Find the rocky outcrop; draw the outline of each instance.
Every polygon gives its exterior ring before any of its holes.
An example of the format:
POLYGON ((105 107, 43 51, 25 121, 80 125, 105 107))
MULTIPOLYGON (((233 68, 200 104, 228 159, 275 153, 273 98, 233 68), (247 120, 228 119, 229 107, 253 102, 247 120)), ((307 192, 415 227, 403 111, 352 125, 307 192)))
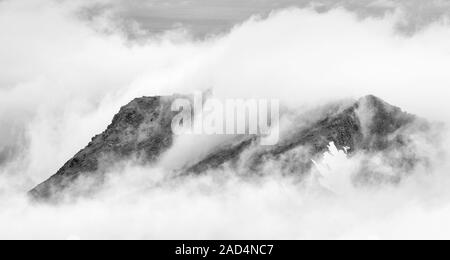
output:
POLYGON ((253 150, 246 157, 244 172, 258 173, 263 162, 279 160, 288 153, 302 146, 304 153, 304 157, 289 161, 291 171, 307 171, 312 165, 312 159, 328 150, 328 146, 332 141, 338 149, 347 151, 350 155, 357 151, 374 152, 392 149, 399 149, 408 142, 408 136, 404 135, 401 130, 416 121, 416 117, 404 112, 399 108, 391 105, 374 96, 366 96, 348 107, 336 106, 321 118, 310 125, 292 131, 280 141, 278 145, 267 147, 258 147, 259 137, 251 136, 215 151, 202 160, 185 170, 186 172, 197 173, 216 168, 231 162, 231 168, 244 150, 253 150))
POLYGON ((114 117, 112 122, 103 133, 94 137, 87 147, 80 151, 71 159, 54 175, 49 179, 30 191, 30 195, 35 199, 44 200, 57 198, 67 190, 78 179, 87 175, 96 177, 100 182, 103 177, 102 173, 108 171, 108 166, 122 160, 126 160, 130 159, 137 160, 145 164, 151 164, 166 150, 172 145, 173 139, 171 127, 172 118, 177 114, 171 111, 170 107, 176 96, 172 97, 147 97, 137 98, 127 105, 121 108, 118 114, 114 117))
MULTIPOLYGON (((293 150, 302 147, 307 151, 302 159, 296 158, 292 163, 291 171, 307 170, 311 165, 311 159, 326 151, 330 142, 334 142, 338 148, 347 150, 351 154, 357 151, 365 151, 372 152, 392 149, 396 149, 407 142, 408 137, 403 134, 401 130, 414 122, 417 118, 404 112, 399 108, 392 106, 373 96, 367 96, 346 107, 338 106, 310 124, 293 130, 280 141, 278 145, 267 147, 258 146, 259 136, 241 136, 229 144, 221 146, 198 161, 191 164, 180 170, 180 174, 200 174, 210 169, 217 169, 226 165, 236 166, 244 151, 251 151, 247 156, 245 162, 245 171, 249 174, 258 173, 263 163, 269 160, 277 160, 288 154, 293 150)), ((171 103, 177 96, 171 97, 145 97, 136 99, 121 109, 105 132, 93 138, 86 148, 82 150, 70 160, 52 177, 32 190, 30 194, 34 199, 43 200, 53 200, 68 190, 73 182, 77 179, 84 176, 99 176, 100 182, 109 166, 116 162, 131 159, 136 159, 143 164, 152 164, 167 150, 171 147, 174 139, 171 127, 172 120, 176 114, 170 110, 171 103)))

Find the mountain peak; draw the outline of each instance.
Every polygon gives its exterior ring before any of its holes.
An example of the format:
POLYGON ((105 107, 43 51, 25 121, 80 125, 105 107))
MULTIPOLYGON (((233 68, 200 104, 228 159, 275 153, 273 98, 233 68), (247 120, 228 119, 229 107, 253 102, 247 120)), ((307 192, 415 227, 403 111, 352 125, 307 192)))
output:
MULTIPOLYGON (((252 149, 246 163, 249 173, 258 172, 265 161, 279 159, 299 147, 303 147, 309 151, 307 156, 291 162, 291 171, 297 171, 306 172, 311 166, 311 160, 326 151, 330 142, 334 142, 338 148, 345 148, 351 153, 359 150, 378 151, 387 149, 397 144, 389 137, 413 121, 415 117, 405 113, 398 108, 390 105, 379 98, 372 95, 368 95, 358 100, 354 105, 343 111, 327 115, 319 120, 305 127, 293 130, 294 134, 284 139, 277 145, 262 149, 257 147, 258 136, 244 136, 228 145, 221 146, 201 159, 180 170, 181 173, 194 173, 198 174, 206 172, 210 169, 216 169, 230 163, 239 161, 243 152, 252 149)), ((171 147, 175 137, 172 132, 171 125, 173 119, 177 113, 171 111, 172 100, 184 96, 175 95, 164 97, 143 97, 135 99, 121 109, 104 132, 94 137, 88 145, 71 159, 54 175, 49 179, 30 191, 31 197, 37 200, 52 201, 57 201, 69 191, 71 186, 81 177, 97 177, 101 180, 111 166, 120 161, 134 159, 143 164, 151 164, 156 162, 164 152, 171 147)), ((88 192, 94 192, 97 186, 93 186, 88 192)))

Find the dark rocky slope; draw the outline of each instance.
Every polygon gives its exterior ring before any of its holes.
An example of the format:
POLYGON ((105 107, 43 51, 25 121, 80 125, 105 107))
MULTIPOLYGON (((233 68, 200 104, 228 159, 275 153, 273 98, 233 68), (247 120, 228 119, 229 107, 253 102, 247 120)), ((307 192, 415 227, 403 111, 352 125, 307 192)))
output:
MULTIPOLYGON (((339 106, 311 124, 292 131, 282 139, 278 145, 267 147, 258 146, 258 136, 241 136, 228 145, 222 145, 199 161, 187 166, 179 172, 185 174, 197 174, 224 166, 236 165, 244 151, 252 150, 245 163, 247 173, 258 173, 263 162, 280 159, 299 147, 303 147, 307 150, 306 154, 301 160, 297 158, 292 161, 288 171, 307 170, 311 165, 311 159, 326 151, 329 143, 334 142, 338 148, 347 149, 351 154, 357 151, 365 151, 372 152, 393 149, 397 149, 408 142, 408 137, 403 134, 401 130, 415 121, 415 117, 403 112, 399 108, 392 106, 373 96, 368 96, 343 108, 339 106)), ((51 178, 30 191, 31 197, 38 200, 55 200, 70 189, 71 184, 81 177, 88 176, 97 176, 100 182, 109 166, 116 162, 131 159, 136 159, 143 164, 150 164, 155 162, 161 154, 170 148, 174 139, 171 127, 171 122, 176 113, 170 110, 171 103, 177 96, 171 97, 145 97, 136 99, 121 109, 105 132, 93 138, 86 148, 82 150, 71 159, 51 178)))
POLYGON ((138 98, 120 109, 119 113, 115 115, 112 122, 103 133, 94 137, 87 147, 80 151, 71 159, 54 175, 49 179, 36 187, 29 193, 33 198, 41 200, 54 199, 66 191, 77 179, 86 175, 94 176, 101 180, 103 176, 102 173, 108 171, 108 167, 121 160, 133 159, 137 159, 143 163, 150 164, 154 162, 162 152, 166 150, 172 145, 173 139, 171 127, 172 118, 177 114, 172 112, 170 108, 172 101, 177 97, 146 97, 138 98))

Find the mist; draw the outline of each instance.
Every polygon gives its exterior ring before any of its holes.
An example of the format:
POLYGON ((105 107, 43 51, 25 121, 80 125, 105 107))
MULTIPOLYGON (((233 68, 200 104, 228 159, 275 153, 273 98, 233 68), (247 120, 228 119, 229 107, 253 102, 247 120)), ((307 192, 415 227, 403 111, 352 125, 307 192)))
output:
MULTIPOLYGON (((233 22, 228 31, 198 39, 188 26, 141 33, 146 28, 138 22, 125 33, 110 12, 101 12, 87 20, 80 12, 91 5, 84 1, 35 1, 16 0, 0 2, 0 186, 0 238, 113 239, 248 239, 449 238, 450 230, 447 220, 450 215, 448 132, 449 105, 450 29, 445 16, 439 14, 406 35, 398 26, 414 13, 408 9, 392 7, 381 15, 363 15, 368 10, 344 5, 331 6, 325 13, 310 5, 282 8, 261 16, 252 11, 233 22), (297 176, 288 177, 281 175, 282 161, 267 163, 265 177, 244 180, 232 168, 201 175, 170 179, 171 161, 183 161, 205 151, 192 148, 192 141, 180 137, 159 163, 151 167, 142 167, 130 162, 112 171, 106 184, 95 197, 83 198, 61 205, 37 205, 27 200, 26 192, 55 173, 64 163, 87 144, 93 136, 103 131, 121 107, 137 97, 210 90, 219 98, 263 98, 280 99, 286 106, 300 114, 330 102, 373 94, 434 124, 432 131, 422 133, 411 130, 414 143, 411 151, 428 160, 429 166, 419 167, 396 185, 356 186, 351 182, 361 162, 369 160, 375 167, 383 166, 379 158, 386 155, 360 154, 350 157, 332 146, 305 180, 299 182, 297 176), (129 39, 130 30, 143 37, 129 39)), ((201 139, 205 147, 217 145, 217 138, 201 139)), ((113 5, 111 1, 95 1, 102 4, 113 5)), ((397 169, 381 169, 387 174, 397 169)))

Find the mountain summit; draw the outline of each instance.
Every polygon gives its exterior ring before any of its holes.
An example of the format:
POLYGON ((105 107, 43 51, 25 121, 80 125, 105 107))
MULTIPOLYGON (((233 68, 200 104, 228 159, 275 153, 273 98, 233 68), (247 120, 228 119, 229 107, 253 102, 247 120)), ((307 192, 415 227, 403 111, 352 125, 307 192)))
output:
MULTIPOLYGON (((245 173, 249 174, 260 173, 262 165, 266 162, 272 160, 290 160, 287 164, 287 173, 307 171, 311 166, 311 160, 328 150, 328 145, 332 142, 340 149, 345 149, 350 155, 359 151, 364 152, 375 152, 398 149, 408 143, 408 137, 402 130, 416 121, 416 117, 404 112, 400 108, 393 106, 374 96, 367 96, 347 105, 330 105, 324 113, 310 123, 290 129, 283 137, 279 144, 268 147, 258 146, 258 136, 237 136, 233 141, 218 147, 197 161, 189 162, 186 166, 179 170, 180 174, 201 174, 209 170, 218 169, 225 166, 235 168, 246 150, 245 173), (304 151, 302 157, 289 157, 290 152, 300 148, 304 151)), ((94 177, 100 182, 115 163, 132 159, 144 165, 155 164, 162 154, 170 149, 175 139, 171 126, 172 120, 178 113, 171 111, 171 103, 180 96, 167 96, 165 97, 147 97, 137 98, 121 109, 104 132, 94 137, 88 145, 71 159, 53 176, 29 192, 32 198, 39 201, 56 201, 62 196, 69 192, 72 184, 81 178, 94 177)), ((413 164, 409 158, 404 158, 406 162, 413 164)))

